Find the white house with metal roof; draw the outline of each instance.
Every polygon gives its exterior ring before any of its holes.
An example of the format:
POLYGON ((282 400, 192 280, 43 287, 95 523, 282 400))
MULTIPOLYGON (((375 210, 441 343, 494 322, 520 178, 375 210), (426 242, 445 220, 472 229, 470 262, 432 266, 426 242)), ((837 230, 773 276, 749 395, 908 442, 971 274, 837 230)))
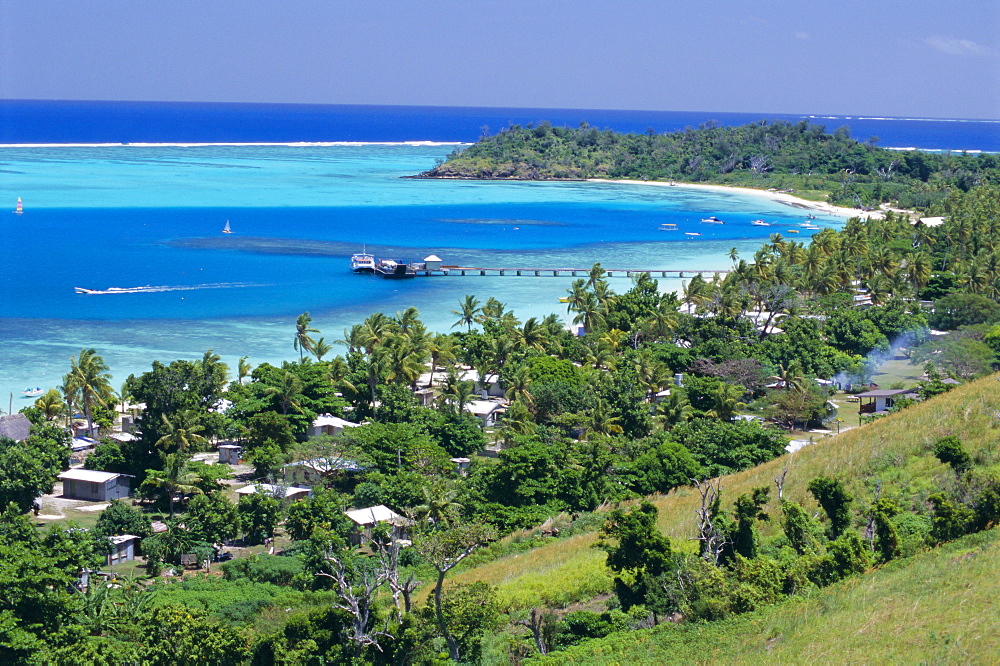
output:
POLYGON ((63 489, 63 496, 68 498, 104 502, 128 497, 130 493, 130 475, 83 469, 71 469, 58 475, 58 479, 62 481, 63 489))

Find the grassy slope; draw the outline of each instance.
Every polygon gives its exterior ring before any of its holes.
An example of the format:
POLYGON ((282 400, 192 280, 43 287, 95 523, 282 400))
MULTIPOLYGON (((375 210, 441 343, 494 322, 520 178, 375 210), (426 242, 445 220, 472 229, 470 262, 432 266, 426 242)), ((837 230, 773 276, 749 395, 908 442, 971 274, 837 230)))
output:
POLYGON ((746 616, 709 624, 673 625, 615 635, 551 655, 553 663, 649 663, 686 662, 766 663, 795 662, 873 663, 888 662, 993 662, 1000 653, 1000 620, 994 603, 1000 591, 1000 579, 994 574, 1000 566, 1000 529, 993 529, 892 564, 865 576, 849 579, 804 599, 798 599, 746 616))
MULTIPOLYGON (((723 496, 726 504, 757 486, 770 486, 786 465, 789 470, 785 485, 785 496, 813 510, 820 510, 805 490, 807 482, 819 474, 842 478, 861 506, 871 499, 876 478, 883 483, 883 496, 898 498, 923 498, 950 479, 950 470, 929 454, 934 441, 946 435, 958 435, 980 465, 995 467, 1000 459, 1000 419, 995 414, 1000 408, 1000 384, 994 375, 960 387, 932 400, 823 441, 760 466, 723 479, 723 496)), ((502 597, 515 607, 558 606, 585 599, 610 590, 610 578, 603 564, 604 553, 590 547, 596 540, 596 534, 581 534, 528 552, 506 557, 458 574, 449 582, 485 581, 497 586, 502 597)), ((660 510, 660 525, 676 547, 693 549, 694 512, 700 501, 695 490, 686 488, 654 500, 660 510)), ((762 525, 765 536, 780 529, 775 519, 762 525)), ((778 515, 777 500, 773 498, 767 510, 772 515, 778 515)))

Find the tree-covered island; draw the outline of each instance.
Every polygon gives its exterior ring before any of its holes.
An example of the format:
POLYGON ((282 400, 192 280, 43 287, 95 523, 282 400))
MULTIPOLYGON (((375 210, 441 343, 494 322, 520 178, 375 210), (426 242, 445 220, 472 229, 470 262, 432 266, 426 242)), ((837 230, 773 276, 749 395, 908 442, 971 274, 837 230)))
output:
POLYGON ((955 189, 966 191, 978 185, 1000 183, 1000 157, 994 154, 936 153, 879 148, 877 136, 857 141, 845 126, 829 133, 822 125, 764 120, 741 126, 723 126, 710 122, 678 132, 666 133, 623 134, 582 124, 576 128, 553 126, 545 122, 527 126, 512 125, 469 146, 457 149, 443 162, 420 177, 443 178, 546 180, 599 178, 706 183, 794 191, 796 196, 856 208, 892 203, 907 209, 926 209, 955 189))

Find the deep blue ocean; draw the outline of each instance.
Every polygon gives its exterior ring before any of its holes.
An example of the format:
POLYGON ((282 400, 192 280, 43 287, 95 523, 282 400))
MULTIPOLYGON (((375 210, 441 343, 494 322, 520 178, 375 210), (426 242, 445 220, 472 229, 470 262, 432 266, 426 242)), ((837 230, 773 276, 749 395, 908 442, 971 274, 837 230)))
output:
MULTIPOLYGON (((415 304, 432 330, 450 330, 458 300, 468 293, 501 298, 523 318, 566 311, 558 302, 573 278, 477 277, 420 278, 402 283, 349 274, 348 256, 365 245, 379 255, 408 260, 436 253, 448 264, 541 267, 586 267, 599 260, 605 267, 726 269, 731 248, 750 255, 770 233, 796 231, 806 240, 802 210, 760 196, 624 184, 432 181, 403 178, 429 168, 462 143, 511 123, 549 122, 574 126, 582 122, 623 131, 667 131, 708 122, 740 123, 763 118, 804 119, 788 115, 565 110, 6 101, 0 107, 0 293, 0 396, 14 395, 14 410, 28 402, 19 396, 23 388, 56 386, 82 347, 95 347, 109 363, 116 383, 158 361, 198 357, 210 347, 232 365, 243 355, 255 364, 293 358, 292 340, 296 315, 309 310, 327 342, 342 338, 344 329, 376 310, 392 313, 415 304), (73 289, 148 288, 141 293, 78 295, 73 289), (724 218, 726 225, 700 224, 708 214, 724 218), (135 144, 297 144, 307 145, 139 145, 135 144), (772 228, 749 225, 757 217, 773 222, 772 228), (11 213, 18 196, 24 201, 24 214, 11 213), (677 231, 659 231, 663 223, 677 224, 677 231), (235 233, 220 234, 227 220, 235 233)), ((1000 122, 816 118, 830 129, 846 124, 856 137, 880 136, 881 145, 930 149, 1000 150, 1000 122)), ((840 226, 842 218, 820 216, 820 226, 840 226)), ((680 289, 681 280, 662 280, 662 289, 680 289)), ((614 279, 613 288, 628 289, 628 280, 614 279)))
POLYGON ((575 127, 582 122, 623 132, 644 132, 651 128, 658 133, 681 130, 711 121, 730 126, 766 119, 796 122, 804 119, 832 130, 846 125, 856 139, 880 138, 880 146, 898 148, 1000 151, 1000 120, 901 118, 787 114, 763 112, 739 113, 563 109, 270 104, 0 100, 0 143, 219 143, 271 143, 349 141, 355 142, 450 141, 475 142, 484 131, 494 133, 506 125, 542 122, 575 127))

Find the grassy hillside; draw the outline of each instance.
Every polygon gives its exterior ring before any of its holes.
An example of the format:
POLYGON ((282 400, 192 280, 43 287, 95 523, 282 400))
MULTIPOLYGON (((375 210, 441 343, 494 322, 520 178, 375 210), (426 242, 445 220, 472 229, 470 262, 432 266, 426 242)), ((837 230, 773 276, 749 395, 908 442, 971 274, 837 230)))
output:
POLYGON ((923 662, 992 662, 1000 652, 1000 620, 995 605, 1000 589, 1000 579, 994 574, 1000 566, 1000 528, 966 537, 914 557, 896 561, 869 575, 852 578, 813 594, 750 615, 708 624, 672 625, 608 636, 554 654, 547 659, 553 663, 614 663, 723 662, 729 663, 832 662, 842 663, 923 662))
MULTIPOLYGON (((739 495, 759 486, 774 486, 773 480, 788 466, 784 497, 801 503, 811 511, 820 510, 806 490, 807 482, 820 474, 840 478, 857 499, 858 509, 864 509, 873 497, 875 485, 881 481, 883 497, 899 500, 905 510, 922 501, 950 478, 953 472, 930 454, 933 443, 945 435, 958 435, 979 466, 1000 469, 1000 386, 995 375, 962 386, 926 402, 823 441, 750 470, 723 478, 723 498, 727 507, 739 495)), ((515 607, 564 606, 611 590, 611 580, 604 565, 604 553, 591 548, 597 534, 582 534, 523 553, 499 559, 455 575, 451 582, 485 581, 497 586, 503 599, 515 607)), ((700 500, 693 489, 683 489, 655 499, 661 527, 677 548, 697 549, 690 538, 694 533, 694 512, 700 500)), ((774 534, 781 527, 773 520, 760 526, 764 535, 774 534)), ((779 516, 778 501, 774 496, 766 510, 772 515, 779 516)))

